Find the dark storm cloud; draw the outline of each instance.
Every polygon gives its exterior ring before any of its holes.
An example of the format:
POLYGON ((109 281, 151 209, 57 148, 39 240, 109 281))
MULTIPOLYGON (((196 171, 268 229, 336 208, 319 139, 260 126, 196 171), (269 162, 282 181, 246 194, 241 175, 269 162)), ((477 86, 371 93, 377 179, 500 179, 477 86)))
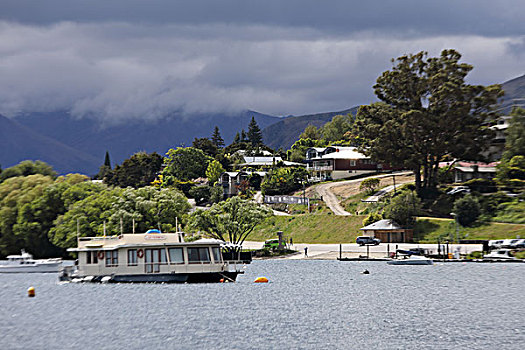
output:
POLYGON ((129 118, 158 118, 176 110, 188 114, 253 109, 266 113, 281 115, 340 110, 375 100, 371 86, 381 72, 391 67, 390 58, 424 49, 435 56, 444 48, 455 48, 463 54, 464 61, 476 66, 470 77, 472 82, 486 84, 502 82, 522 74, 524 53, 523 8, 518 1, 374 1, 350 3, 346 1, 208 1, 66 0, 24 1, 1 0, 0 5, 0 113, 12 116, 29 111, 49 111, 68 108, 76 115, 94 114, 111 121, 129 118))
POLYGON ((238 0, 204 1, 168 0, 18 0, 2 0, 0 15, 2 19, 30 23, 52 23, 62 21, 84 22, 117 21, 140 23, 171 23, 195 25, 209 23, 230 23, 242 25, 255 25, 293 27, 313 27, 332 34, 362 31, 380 31, 386 33, 402 35, 442 34, 499 36, 504 35, 522 35, 524 31, 523 20, 524 8, 522 0, 468 0, 464 1, 450 0, 432 1, 410 0, 343 1, 325 0, 270 0, 260 1, 238 0))

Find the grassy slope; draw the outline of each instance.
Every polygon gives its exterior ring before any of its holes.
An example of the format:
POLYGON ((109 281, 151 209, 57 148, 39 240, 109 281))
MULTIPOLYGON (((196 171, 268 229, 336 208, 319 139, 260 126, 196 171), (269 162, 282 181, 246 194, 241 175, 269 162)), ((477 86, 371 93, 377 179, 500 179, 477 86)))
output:
MULTIPOLYGON (((283 231, 286 237, 293 237, 294 243, 330 243, 353 242, 360 233, 362 222, 366 216, 338 216, 322 214, 316 215, 275 216, 267 220, 256 228, 249 236, 247 240, 263 241, 270 238, 277 238, 276 231, 283 231)), ((517 234, 525 238, 525 225, 511 224, 490 223, 482 226, 470 228, 460 228, 460 239, 468 233, 467 239, 475 239, 515 238, 517 234)), ((454 221, 447 219, 425 219, 418 220, 415 235, 421 242, 435 243, 438 236, 445 236, 449 233, 455 234, 454 221)))
POLYGON ((338 216, 321 214, 321 215, 276 216, 267 220, 262 224, 256 227, 254 231, 249 235, 248 240, 262 241, 266 239, 277 237, 276 232, 283 231, 286 237, 293 237, 294 243, 335 243, 353 241, 358 234, 359 228, 362 227, 363 216, 338 216))

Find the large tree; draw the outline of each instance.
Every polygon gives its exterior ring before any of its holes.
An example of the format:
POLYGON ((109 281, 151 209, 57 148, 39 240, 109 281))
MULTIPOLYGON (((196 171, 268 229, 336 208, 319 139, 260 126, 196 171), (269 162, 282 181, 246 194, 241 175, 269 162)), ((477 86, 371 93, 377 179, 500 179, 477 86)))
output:
POLYGON ((218 149, 223 148, 225 145, 223 138, 221 136, 218 126, 215 126, 214 131, 212 135, 211 140, 218 149))
POLYGON ((376 161, 403 167, 414 170, 417 192, 437 186, 439 163, 445 156, 458 159, 482 160, 481 153, 487 146, 491 138, 491 133, 488 124, 495 116, 495 108, 499 98, 503 93, 499 85, 484 86, 467 84, 464 80, 473 67, 465 63, 460 63, 461 55, 454 50, 444 50, 439 57, 428 57, 426 52, 401 56, 392 62, 397 64, 390 70, 382 73, 374 87, 376 96, 383 101, 360 107, 354 127, 353 133, 363 141, 359 149, 376 161))
POLYGON ((525 109, 520 107, 514 107, 510 114, 512 117, 510 121, 509 126, 506 131, 506 138, 505 151, 503 154, 503 159, 508 160, 515 156, 521 156, 525 155, 525 109))
POLYGON ((205 154, 211 157, 215 157, 218 151, 218 149, 214 142, 208 138, 204 137, 205 138, 194 138, 193 142, 192 143, 192 147, 195 148, 202 150, 205 154))
POLYGON ((260 222, 271 215, 271 211, 265 207, 259 205, 252 201, 244 200, 238 197, 233 197, 225 201, 215 204, 208 210, 198 210, 191 215, 190 222, 190 227, 200 231, 209 237, 232 243, 232 245, 229 250, 234 251, 238 251, 246 238, 260 222))
POLYGON ((168 178, 172 178, 180 180, 187 181, 192 179, 206 176, 206 170, 210 161, 214 159, 205 154, 202 150, 190 147, 184 148, 180 147, 176 149, 171 149, 167 151, 166 165, 163 171, 163 178, 169 182, 168 178))
POLYGON ((140 152, 123 161, 122 165, 117 165, 114 170, 109 170, 104 177, 104 182, 108 184, 125 188, 127 186, 137 188, 151 185, 161 169, 163 162, 163 157, 155 152, 149 154, 144 152, 140 152))
POLYGON ((248 140, 253 147, 255 147, 263 144, 262 137, 262 133, 254 117, 252 115, 252 118, 249 124, 249 128, 247 134, 248 140))
POLYGON ((353 123, 353 119, 351 115, 337 115, 332 118, 332 120, 321 127, 320 132, 324 140, 328 142, 331 142, 343 140, 345 133, 351 130, 353 123))
POLYGON ((56 178, 57 174, 50 165, 42 161, 36 160, 38 161, 25 160, 14 166, 4 169, 0 174, 0 182, 12 177, 25 176, 39 174, 56 178))
POLYGON ((214 185, 217 181, 222 173, 226 171, 225 170, 222 166, 220 162, 216 160, 212 160, 209 164, 206 170, 206 176, 210 185, 214 185))

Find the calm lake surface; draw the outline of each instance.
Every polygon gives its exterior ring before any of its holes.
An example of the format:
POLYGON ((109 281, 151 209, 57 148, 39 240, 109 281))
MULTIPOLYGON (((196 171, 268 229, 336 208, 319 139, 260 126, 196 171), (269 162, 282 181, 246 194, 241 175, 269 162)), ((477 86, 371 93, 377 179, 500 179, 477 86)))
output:
POLYGON ((236 283, 191 285, 117 284, 58 284, 56 274, 0 274, 0 349, 525 349, 525 264, 500 264, 450 263, 431 266, 391 266, 383 262, 361 262, 272 260, 253 262, 236 283), (272 283, 252 284, 256 276, 267 276, 272 283), (36 298, 27 298, 27 290, 32 285, 36 290, 36 298), (367 268, 371 275, 360 274, 367 268))

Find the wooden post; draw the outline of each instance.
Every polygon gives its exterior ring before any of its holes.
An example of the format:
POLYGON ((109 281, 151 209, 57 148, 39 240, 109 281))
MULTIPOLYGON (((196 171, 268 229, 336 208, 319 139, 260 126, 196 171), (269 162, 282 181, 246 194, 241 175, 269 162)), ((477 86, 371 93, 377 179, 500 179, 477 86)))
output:
POLYGON ((342 257, 342 244, 340 244, 339 254, 339 258, 341 261, 342 257))

